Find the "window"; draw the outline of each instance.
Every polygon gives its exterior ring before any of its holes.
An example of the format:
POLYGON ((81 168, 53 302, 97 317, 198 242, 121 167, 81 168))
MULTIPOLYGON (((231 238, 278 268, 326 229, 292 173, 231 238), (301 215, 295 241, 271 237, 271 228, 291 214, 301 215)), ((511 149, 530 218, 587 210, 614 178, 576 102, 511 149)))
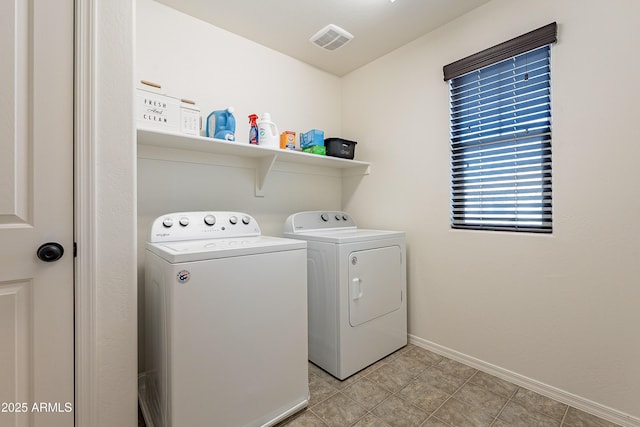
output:
POLYGON ((450 93, 451 197, 451 227, 456 228, 546 232, 552 232, 552 169, 550 69, 550 36, 555 41, 556 23, 445 67, 445 79, 449 81, 450 93), (549 33, 544 39, 538 33, 533 46, 522 42, 541 29, 549 33), (447 67, 460 68, 456 75, 447 77, 447 67), (510 48, 498 55, 506 46, 518 45, 516 49, 510 48), (468 71, 470 62, 475 69, 468 71), (492 57, 486 60, 488 50, 492 57))

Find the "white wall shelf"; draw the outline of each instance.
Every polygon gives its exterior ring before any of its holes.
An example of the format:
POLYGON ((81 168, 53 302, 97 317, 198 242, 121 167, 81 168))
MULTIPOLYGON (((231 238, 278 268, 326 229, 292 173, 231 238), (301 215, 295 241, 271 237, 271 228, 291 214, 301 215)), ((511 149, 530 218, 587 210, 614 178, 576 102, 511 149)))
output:
MULTIPOLYGON (((159 158, 150 153, 157 149, 166 149, 171 150, 171 159, 178 161, 198 162, 197 153, 205 153, 243 158, 250 160, 256 172, 255 195, 259 197, 264 197, 264 188, 270 173, 276 163, 283 163, 313 166, 334 169, 344 176, 369 175, 371 164, 367 162, 352 160, 288 150, 250 145, 246 143, 228 141, 198 136, 194 136, 148 128, 138 127, 137 134, 137 141, 139 153, 144 150, 144 157, 159 158)), ((202 163, 209 163, 203 159, 202 163)))

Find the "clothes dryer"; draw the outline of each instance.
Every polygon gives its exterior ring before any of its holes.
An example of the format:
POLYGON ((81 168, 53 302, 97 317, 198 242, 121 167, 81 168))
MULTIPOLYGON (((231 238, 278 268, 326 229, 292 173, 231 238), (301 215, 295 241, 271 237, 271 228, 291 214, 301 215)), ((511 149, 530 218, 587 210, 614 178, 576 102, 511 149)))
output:
POLYGON ((344 212, 309 211, 296 213, 287 217, 284 236, 307 241, 309 360, 339 379, 345 379, 407 344, 406 274, 405 233, 398 231, 359 229, 351 216, 344 212))
POLYGON ((249 426, 271 426, 307 406, 309 396, 307 350, 306 242, 276 237, 263 236, 255 219, 247 214, 235 212, 180 212, 161 216, 153 222, 145 258, 145 287, 146 371, 141 382, 141 401, 145 418, 151 418, 154 426, 213 426, 226 427, 249 426))

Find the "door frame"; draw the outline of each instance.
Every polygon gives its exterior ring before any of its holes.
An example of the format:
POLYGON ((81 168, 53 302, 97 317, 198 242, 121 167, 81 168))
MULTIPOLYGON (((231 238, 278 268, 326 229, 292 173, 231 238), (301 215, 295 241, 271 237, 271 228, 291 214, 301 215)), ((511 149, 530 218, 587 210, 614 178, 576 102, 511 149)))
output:
POLYGON ((75 268, 75 426, 136 425, 137 421, 137 344, 136 145, 133 106, 133 80, 135 35, 134 24, 136 2, 129 0, 75 0, 74 165, 74 240, 77 245, 75 268))
POLYGON ((75 4, 74 89, 74 230, 76 246, 75 285, 75 425, 97 426, 97 363, 96 316, 97 308, 95 275, 96 277, 96 248, 92 242, 96 242, 95 163, 95 125, 94 112, 96 76, 94 68, 95 60, 95 36, 94 1, 76 0, 75 4))

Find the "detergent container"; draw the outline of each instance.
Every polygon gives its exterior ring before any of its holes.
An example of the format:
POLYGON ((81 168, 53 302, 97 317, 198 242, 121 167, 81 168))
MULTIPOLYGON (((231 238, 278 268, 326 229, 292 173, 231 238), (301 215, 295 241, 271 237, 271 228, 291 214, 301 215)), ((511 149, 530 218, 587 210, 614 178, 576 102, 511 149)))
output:
POLYGON ((258 121, 258 136, 259 145, 274 148, 280 148, 279 135, 277 126, 271 121, 271 117, 269 113, 264 113, 261 120, 258 121))
POLYGON ((231 141, 235 141, 235 130, 236 126, 235 117, 233 116, 234 108, 229 106, 227 109, 214 111, 207 116, 206 129, 206 136, 212 138, 221 139, 231 141))

